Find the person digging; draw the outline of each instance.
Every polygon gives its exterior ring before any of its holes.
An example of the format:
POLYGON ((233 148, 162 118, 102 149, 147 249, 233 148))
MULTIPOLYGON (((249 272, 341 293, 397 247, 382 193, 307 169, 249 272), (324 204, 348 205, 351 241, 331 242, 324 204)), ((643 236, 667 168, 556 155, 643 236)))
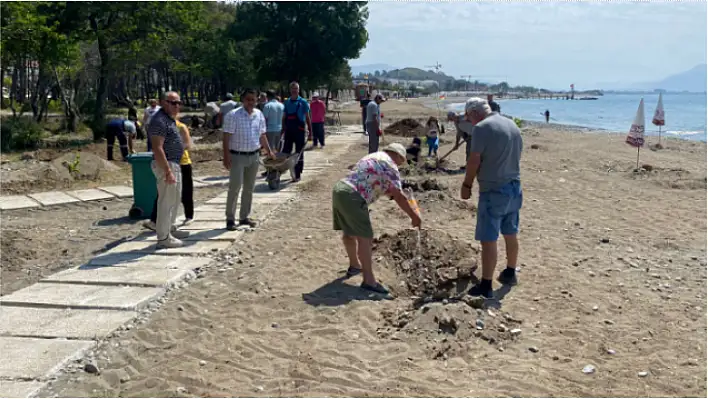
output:
POLYGON ((410 218, 413 227, 421 228, 421 217, 411 206, 402 190, 402 183, 398 167, 406 162, 406 150, 402 144, 394 143, 384 147, 383 151, 368 154, 357 162, 346 177, 334 184, 332 195, 333 230, 343 232, 342 241, 349 260, 349 267, 346 273, 347 278, 363 274, 362 289, 385 295, 389 294, 389 290, 377 281, 373 272, 372 263, 373 230, 368 207, 383 195, 391 197, 410 218))

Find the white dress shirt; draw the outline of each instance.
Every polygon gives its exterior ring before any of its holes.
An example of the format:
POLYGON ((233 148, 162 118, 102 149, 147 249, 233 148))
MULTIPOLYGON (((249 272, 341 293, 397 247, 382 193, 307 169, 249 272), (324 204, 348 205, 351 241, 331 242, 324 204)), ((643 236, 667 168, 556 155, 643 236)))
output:
POLYGON ((254 108, 250 115, 242 106, 231 111, 224 117, 223 132, 230 134, 229 146, 231 151, 244 152, 253 152, 261 149, 260 140, 260 136, 266 132, 266 121, 261 111, 254 108))

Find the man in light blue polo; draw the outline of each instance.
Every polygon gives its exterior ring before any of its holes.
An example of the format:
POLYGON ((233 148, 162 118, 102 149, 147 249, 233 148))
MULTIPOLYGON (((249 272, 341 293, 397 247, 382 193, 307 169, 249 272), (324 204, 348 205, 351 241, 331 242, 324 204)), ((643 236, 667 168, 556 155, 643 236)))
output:
POLYGON ((263 107, 263 113, 266 120, 267 131, 266 132, 267 138, 271 149, 276 152, 279 151, 283 124, 284 105, 277 100, 275 94, 271 89, 266 92, 267 101, 263 107))
POLYGON ((296 82, 290 82, 290 97, 284 101, 284 111, 282 119, 283 146, 282 153, 291 154, 293 150, 293 144, 295 152, 301 154, 295 166, 295 175, 291 182, 295 183, 300 181, 302 172, 304 167, 304 152, 302 151, 306 144, 308 137, 305 128, 306 124, 309 131, 309 137, 311 140, 312 130, 312 126, 309 103, 303 98, 299 96, 299 84, 296 82))
POLYGON ((461 199, 470 199, 472 186, 476 177, 479 184, 479 198, 475 239, 481 242, 482 250, 482 277, 481 282, 470 289, 469 294, 475 296, 493 297, 492 281, 497 261, 497 242, 500 231, 506 243, 507 268, 499 274, 498 281, 505 285, 515 285, 517 281, 516 272, 519 247, 517 236, 519 229, 519 214, 523 201, 520 179, 520 161, 523 145, 521 132, 512 120, 492 111, 486 100, 473 97, 468 100, 465 107, 465 119, 472 123, 475 127, 469 143, 470 152, 463 184, 461 190, 461 199))

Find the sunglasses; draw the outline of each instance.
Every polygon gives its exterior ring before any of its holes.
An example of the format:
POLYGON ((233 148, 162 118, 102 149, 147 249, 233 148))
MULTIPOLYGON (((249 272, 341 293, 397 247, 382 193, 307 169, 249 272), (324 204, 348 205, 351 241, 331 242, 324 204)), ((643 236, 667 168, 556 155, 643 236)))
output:
POLYGON ((179 106, 183 104, 181 101, 174 101, 166 100, 165 102, 174 106, 179 106))

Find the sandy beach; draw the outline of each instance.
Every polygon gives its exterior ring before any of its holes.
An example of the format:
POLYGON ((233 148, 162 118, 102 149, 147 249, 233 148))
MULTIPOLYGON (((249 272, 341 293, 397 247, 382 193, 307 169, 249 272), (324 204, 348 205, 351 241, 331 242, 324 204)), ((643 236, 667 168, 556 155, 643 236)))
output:
MULTIPOLYGON (((523 129, 522 177, 525 203, 521 215, 519 285, 506 292, 495 282, 498 300, 483 304, 444 299, 423 304, 416 300, 424 294, 416 271, 401 271, 401 257, 409 256, 409 220, 391 201, 380 200, 372 208, 374 230, 381 236, 374 253, 376 274, 398 295, 393 301, 374 300, 357 289, 361 278, 341 279, 348 263, 338 235, 331 230, 330 188, 365 151, 364 139, 314 182, 305 184, 299 198, 232 247, 226 255, 242 260, 221 273, 215 267, 182 289, 170 292, 163 306, 148 319, 102 343, 95 352, 100 374, 72 373, 62 375, 39 396, 86 397, 170 397, 441 396, 472 397, 533 396, 706 397, 706 143, 665 140, 663 150, 641 152, 642 171, 634 171, 636 153, 619 134, 583 133, 565 127, 532 125, 523 129)), ((434 281, 464 289, 471 265, 479 261, 479 244, 473 240, 477 193, 468 202, 458 199, 462 175, 455 173, 464 160, 464 150, 453 153, 443 172, 407 174, 423 211, 423 257, 432 263, 451 265, 434 281)), ((419 100, 387 102, 381 106, 387 123, 406 117, 425 118, 436 113, 419 100)), ((350 104, 341 109, 343 124, 360 124, 359 104, 350 104)), ((408 145, 409 138, 385 137, 408 145)), ((442 155, 452 147, 448 141, 439 151, 442 155)), ((455 139, 450 125, 447 140, 455 139)))

